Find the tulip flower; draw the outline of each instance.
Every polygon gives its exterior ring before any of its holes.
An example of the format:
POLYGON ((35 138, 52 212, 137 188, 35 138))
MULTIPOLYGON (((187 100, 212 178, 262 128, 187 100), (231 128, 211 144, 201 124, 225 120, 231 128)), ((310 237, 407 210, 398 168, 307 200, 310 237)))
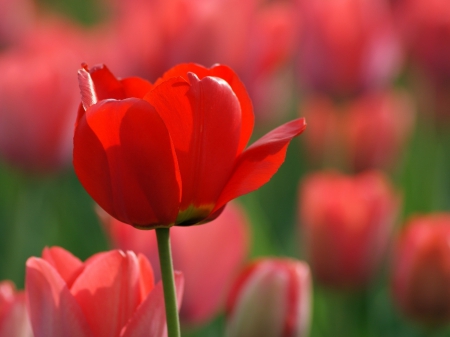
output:
POLYGON ((314 1, 302 1, 300 11, 302 15, 303 30, 302 39, 299 44, 299 56, 298 60, 299 76, 303 85, 310 91, 330 94, 338 96, 348 96, 367 89, 383 87, 387 83, 398 73, 401 61, 401 49, 399 37, 395 29, 387 1, 383 0, 376 1, 356 0, 316 0, 314 1))
POLYGON ((347 165, 355 171, 362 171, 366 169, 376 168, 391 169, 397 165, 414 125, 415 116, 411 97, 404 92, 384 91, 380 92, 373 92, 362 95, 357 99, 349 101, 344 106, 338 106, 326 97, 320 96, 312 97, 301 107, 301 111, 309 121, 309 131, 306 135, 306 145, 312 159, 316 161, 320 159, 324 162, 346 161, 347 165))
POLYGON ((16 291, 14 284, 8 281, 2 281, 0 284, 0 337, 33 337, 33 336, 25 303, 25 294, 21 291, 16 291))
MULTIPOLYGON (((248 248, 249 239, 247 222, 243 210, 233 203, 229 203, 220 217, 214 220, 207 226, 196 226, 188 228, 174 227, 171 231, 171 237, 174 265, 175 269, 183 272, 185 280, 183 303, 180 313, 180 320, 186 324, 195 325, 204 323, 213 317, 221 307, 226 293, 231 283, 245 259, 248 248)), ((124 250, 131 250, 137 253, 141 253, 148 257, 154 267, 159 265, 155 231, 141 231, 119 221, 100 210, 99 215, 114 247, 124 250)), ((155 279, 160 280, 159 270, 155 268, 155 279)))
POLYGON ((311 279, 309 267, 304 262, 288 259, 275 259, 265 258, 253 262, 244 269, 235 283, 230 293, 227 304, 226 337, 244 337, 253 336, 276 337, 298 337, 307 336, 310 323, 311 301, 311 279))
POLYGON ((368 285, 379 268, 388 246, 390 234, 399 210, 399 199, 387 179, 381 172, 373 171, 367 171, 352 177, 333 172, 321 172, 309 175, 302 182, 300 186, 300 221, 303 245, 314 276, 320 283, 339 289, 350 289, 361 288, 368 285))
POLYGON ((450 214, 445 213, 422 216, 418 216, 411 219, 406 225, 399 237, 397 243, 392 268, 392 292, 394 300, 401 311, 412 320, 432 325, 449 324, 450 318, 450 214))
MULTIPOLYGON (((155 285, 151 265, 143 255, 136 256, 133 252, 112 251, 96 254, 83 263, 67 251, 58 247, 44 249, 42 258, 33 257, 27 260, 26 275, 26 292, 28 309, 33 330, 35 337, 131 337, 166 336, 166 329, 163 296, 161 282, 155 285)), ((182 274, 176 273, 178 304, 181 299, 183 283, 182 274)))
POLYGON ((253 114, 251 102, 243 85, 231 69, 220 65, 207 69, 195 64, 183 64, 171 69, 153 85, 141 79, 136 78, 116 79, 105 66, 90 69, 84 68, 79 71, 79 77, 82 99, 74 135, 73 165, 80 182, 100 207, 118 220, 140 228, 167 228, 174 225, 191 225, 209 221, 217 217, 230 200, 259 188, 267 183, 283 162, 289 142, 306 128, 305 119, 298 119, 285 124, 272 131, 245 150, 253 129, 253 114))

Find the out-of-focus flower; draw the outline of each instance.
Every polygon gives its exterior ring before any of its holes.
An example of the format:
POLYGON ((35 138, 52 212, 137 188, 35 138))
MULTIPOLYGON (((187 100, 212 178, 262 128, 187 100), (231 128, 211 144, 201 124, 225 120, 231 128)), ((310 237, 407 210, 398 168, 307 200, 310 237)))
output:
MULTIPOLYGON (((182 307, 180 313, 180 320, 187 324, 201 324, 212 318, 222 306, 224 297, 246 256, 249 241, 247 223, 242 209, 233 203, 229 203, 220 217, 206 226, 194 226, 189 228, 175 227, 170 230, 174 268, 182 272, 185 278, 185 287, 182 307)), ((159 265, 158 251, 155 231, 141 231, 118 221, 100 210, 102 221, 115 247, 125 250, 129 250, 146 255, 154 267, 159 265)), ((156 280, 160 280, 159 269, 155 270, 156 280)))
POLYGON ((398 164, 402 152, 414 126, 415 116, 411 98, 404 92, 395 92, 386 91, 368 93, 341 106, 335 105, 330 99, 323 96, 312 97, 300 108, 301 114, 308 118, 309 130, 305 137, 307 148, 313 161, 321 161, 326 164, 344 160, 349 167, 356 171, 360 171, 371 168, 391 169, 398 164))
POLYGON ((299 45, 299 54, 298 63, 300 80, 307 90, 321 92, 341 96, 346 96, 365 89, 383 86, 391 80, 398 72, 401 60, 401 49, 387 1, 355 0, 343 0, 335 1, 318 0, 310 1, 306 0, 301 2, 302 21, 304 25, 302 29, 305 33, 299 45))
POLYGON ((27 172, 44 173, 55 170, 70 162, 70 158, 72 146, 73 126, 76 116, 76 111, 79 101, 79 91, 73 77, 74 71, 78 68, 83 55, 83 47, 79 33, 75 28, 62 23, 49 22, 39 24, 22 39, 21 43, 0 54, 0 130, 0 159, 27 172))
POLYGON ((25 295, 21 290, 20 292, 16 291, 14 284, 9 281, 2 281, 0 284, 0 337, 33 337, 25 303, 25 295))
POLYGON ((116 79, 105 66, 90 69, 80 69, 79 74, 83 105, 80 109, 74 136, 74 167, 80 181, 87 191, 104 210, 117 219, 137 227, 153 228, 177 225, 191 225, 209 221, 217 217, 230 200, 259 188, 270 180, 284 160, 289 142, 306 128, 305 119, 298 119, 285 124, 270 132, 245 150, 253 128, 253 114, 251 102, 243 85, 231 69, 220 65, 209 69, 193 64, 183 64, 169 70, 154 86, 140 78, 116 79))
POLYGON ((450 322, 450 214, 443 213, 424 216, 420 216, 413 218, 409 221, 398 239, 392 267, 392 293, 396 303, 405 315, 414 320, 428 324, 446 324, 450 322))
POLYGON ((4 47, 15 43, 22 38, 22 37, 27 31, 33 23, 35 15, 35 5, 33 0, 0 0, 0 50, 4 47))
POLYGON ((261 111, 265 117, 274 116, 274 110, 268 111, 267 106, 274 107, 290 90, 277 90, 279 71, 285 67, 293 54, 295 42, 298 37, 294 1, 232 0, 192 1, 193 0, 154 1, 130 0, 132 1, 114 1, 113 12, 117 13, 110 26, 110 33, 115 36, 117 45, 115 49, 123 54, 123 63, 129 66, 129 74, 142 76, 154 81, 167 70, 179 63, 193 62, 210 66, 217 63, 226 64, 236 71, 245 84, 256 106, 257 115, 261 111))
POLYGON ((310 322, 311 302, 311 277, 308 265, 300 261, 289 259, 274 259, 266 258, 255 261, 244 269, 235 283, 227 301, 227 317, 226 336, 231 337, 263 336, 268 337, 299 337, 308 335, 310 322))
POLYGON ((302 182, 300 186, 300 221, 303 245, 314 276, 321 283, 335 288, 346 289, 360 288, 366 286, 372 279, 379 267, 388 245, 389 239, 399 208, 399 199, 387 179, 381 172, 373 171, 368 171, 355 176, 347 176, 334 172, 322 172, 309 175, 302 182))
MULTIPOLYGON (((33 257, 27 260, 26 275, 26 292, 28 309, 33 330, 35 337, 93 337, 110 336, 131 337, 166 336, 166 322, 162 283, 154 284, 152 268, 147 259, 142 255, 137 256, 132 252, 112 251, 96 254, 84 263, 62 248, 53 247, 44 249, 42 258, 33 257)), ((181 273, 175 272, 175 279, 178 300, 180 304, 182 294, 183 280, 181 273)))

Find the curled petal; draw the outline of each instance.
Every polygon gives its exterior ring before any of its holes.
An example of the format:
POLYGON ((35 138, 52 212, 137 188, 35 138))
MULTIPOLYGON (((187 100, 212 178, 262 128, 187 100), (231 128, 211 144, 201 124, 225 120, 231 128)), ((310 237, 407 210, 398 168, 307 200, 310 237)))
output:
POLYGON ((270 132, 253 144, 241 154, 237 161, 233 174, 221 194, 215 206, 216 211, 229 201, 237 197, 253 191, 259 188, 270 180, 284 161, 287 148, 292 138, 299 135, 306 127, 305 119, 301 118, 287 123, 270 132))

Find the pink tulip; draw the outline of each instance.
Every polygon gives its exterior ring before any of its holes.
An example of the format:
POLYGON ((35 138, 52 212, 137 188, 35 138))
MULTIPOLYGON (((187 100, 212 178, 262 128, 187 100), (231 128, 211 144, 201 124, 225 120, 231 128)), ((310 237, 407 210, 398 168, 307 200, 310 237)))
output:
POLYGON ((405 92, 384 91, 368 93, 339 107, 328 98, 324 96, 311 97, 300 109, 300 113, 308 120, 308 131, 305 135, 307 148, 313 161, 321 161, 328 164, 344 160, 349 167, 356 171, 373 168, 392 169, 398 164, 408 139, 409 139, 414 125, 415 117, 412 100, 405 92))
MULTIPOLYGON (((33 330, 35 337, 131 337, 166 336, 165 308, 161 282, 155 285, 152 268, 147 259, 142 255, 136 256, 133 252, 113 251, 96 254, 84 263, 62 248, 53 247, 44 249, 42 258, 33 257, 27 260, 26 277, 26 292, 28 309, 33 330)), ((175 272, 178 301, 180 304, 183 285, 182 273, 175 272)))
POLYGON ((0 337, 33 337, 25 303, 25 295, 21 290, 20 292, 16 291, 14 284, 8 281, 2 281, 0 284, 0 337))
MULTIPOLYGON (((243 212, 235 203, 229 203, 221 215, 215 220, 205 225, 188 227, 171 227, 171 239, 174 264, 174 268, 183 272, 185 279, 185 287, 182 307, 180 313, 182 322, 189 324, 200 324, 212 318, 220 308, 227 290, 246 256, 248 249, 248 243, 249 239, 247 221, 243 212)), ((158 266, 159 262, 155 231, 142 231, 120 222, 109 216, 105 212, 101 212, 102 220, 114 246, 121 249, 130 250, 146 255, 154 266, 158 266)), ((160 278, 159 272, 156 270, 156 280, 160 278)))
POLYGON ((300 43, 298 64, 300 80, 307 89, 338 95, 348 95, 365 89, 383 86, 395 76, 399 69, 401 57, 401 51, 399 39, 395 31, 387 0, 302 0, 300 10, 303 20, 303 38, 300 43))
POLYGON ((35 6, 34 1, 28 0, 0 0, 0 49, 6 46, 12 45, 22 38, 32 24, 35 14, 35 6))
POLYGON ((411 319, 428 324, 448 324, 450 320, 450 213, 413 217, 406 225, 398 239, 395 252, 392 269, 392 292, 396 303, 403 313, 411 319))
POLYGON ((85 57, 82 40, 78 30, 65 23, 51 21, 37 24, 17 45, 0 54, 0 119, 0 158, 14 167, 18 167, 27 172, 42 173, 56 170, 70 162, 72 150, 73 127, 79 102, 79 91, 76 79, 76 72, 85 57))
POLYGON ((308 265, 299 261, 288 259, 273 259, 265 258, 253 262, 244 269, 235 283, 229 296, 227 304, 227 316, 226 337, 235 337, 261 336, 268 337, 298 337, 307 336, 310 323, 311 301, 311 277, 308 265))
POLYGON ((388 246, 389 237, 399 210, 399 199, 387 179, 381 172, 368 171, 353 177, 342 175, 335 172, 322 172, 309 175, 302 182, 300 186, 300 221, 303 245, 314 276, 320 283, 336 288, 344 289, 359 288, 366 286, 372 279, 379 268, 388 246))

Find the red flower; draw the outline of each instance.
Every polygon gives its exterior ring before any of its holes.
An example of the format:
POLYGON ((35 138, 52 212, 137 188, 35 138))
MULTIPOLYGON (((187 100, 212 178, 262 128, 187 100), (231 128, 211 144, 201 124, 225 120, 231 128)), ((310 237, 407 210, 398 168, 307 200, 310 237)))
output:
POLYGON ((209 221, 218 216, 228 201, 259 188, 269 180, 283 162, 288 144, 292 138, 300 134, 306 127, 304 119, 298 119, 285 124, 269 133, 244 151, 252 132, 253 124, 253 114, 251 102, 243 85, 231 69, 220 65, 207 69, 194 64, 183 64, 171 69, 153 85, 139 78, 116 79, 105 66, 79 70, 83 108, 80 109, 74 136, 74 168, 81 182, 87 191, 102 208, 120 221, 139 227, 154 228, 174 225, 189 225, 209 221))
POLYGON ((0 337, 31 337, 33 336, 25 303, 25 295, 23 291, 16 291, 14 284, 9 281, 2 281, 0 284, 0 337))
MULTIPOLYGON (((143 255, 136 256, 133 252, 111 251, 96 254, 83 263, 67 251, 59 247, 44 248, 42 259, 34 257, 28 259, 26 266, 26 293, 28 310, 35 337, 102 337, 111 336, 130 337, 167 336, 162 283, 155 284, 151 265, 143 255)), ((180 305, 183 288, 183 275, 176 271, 175 278, 178 305, 180 305)))
POLYGON ((307 176, 300 185, 300 211, 301 229, 305 252, 313 274, 316 280, 325 285, 339 289, 363 288, 370 282, 380 266, 388 247, 389 239, 399 208, 399 199, 385 175, 376 171, 366 171, 355 176, 347 176, 334 172, 319 172, 307 176))
POLYGON ((392 287, 394 300, 404 314, 410 318, 427 324, 446 324, 450 322, 450 214, 445 213, 423 216, 411 219, 400 236, 397 243, 392 271, 392 287))

